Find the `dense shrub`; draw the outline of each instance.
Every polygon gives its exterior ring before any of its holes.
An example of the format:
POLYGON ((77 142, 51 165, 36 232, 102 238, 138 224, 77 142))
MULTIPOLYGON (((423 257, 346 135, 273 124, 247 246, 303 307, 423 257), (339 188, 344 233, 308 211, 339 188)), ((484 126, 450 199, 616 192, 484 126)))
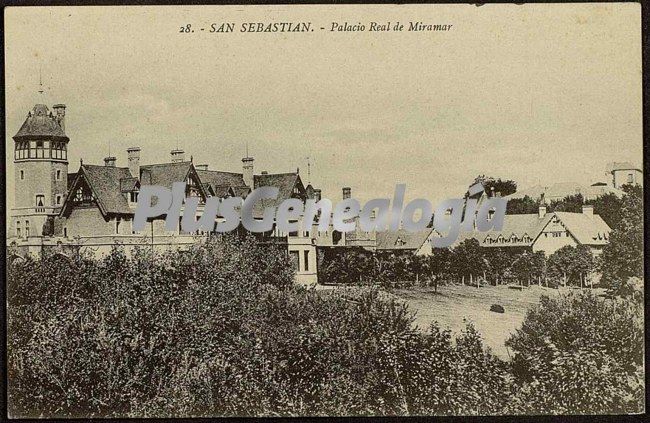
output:
POLYGON ((624 299, 601 299, 590 291, 550 299, 543 296, 540 305, 530 310, 521 328, 505 344, 514 351, 513 370, 519 393, 514 411, 526 413, 631 413, 643 411, 644 393, 643 343, 644 337, 642 304, 624 299))
POLYGON ((329 293, 294 287, 292 267, 286 252, 259 245, 252 240, 225 239, 181 253, 154 254, 146 248, 128 256, 117 249, 99 262, 83 256, 70 259, 57 255, 14 262, 8 266, 9 333, 8 346, 9 411, 13 417, 150 416, 415 414, 496 413, 501 409, 508 387, 506 365, 484 350, 478 334, 470 329, 454 343, 449 333, 433 327, 426 334, 413 327, 411 314, 404 305, 382 297, 377 290, 356 288, 329 293))
POLYGON ((128 256, 118 249, 102 260, 56 255, 8 263, 8 406, 12 417, 98 417, 358 415, 497 414, 508 412, 626 412, 639 410, 643 389, 641 303, 622 300, 601 300, 589 294, 542 301, 508 343, 514 354, 512 365, 501 361, 485 348, 477 331, 470 325, 456 338, 434 324, 425 332, 413 326, 413 316, 406 306, 374 288, 356 287, 327 291, 310 290, 294 285, 292 265, 286 251, 245 239, 227 238, 188 250, 157 255, 145 248, 128 256))

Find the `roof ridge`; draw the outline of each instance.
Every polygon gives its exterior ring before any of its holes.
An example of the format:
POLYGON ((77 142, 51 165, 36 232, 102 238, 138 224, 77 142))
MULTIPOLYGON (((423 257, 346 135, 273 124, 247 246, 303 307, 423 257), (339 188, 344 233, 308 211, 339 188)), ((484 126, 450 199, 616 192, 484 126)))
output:
POLYGON ((159 163, 140 165, 141 169, 143 167, 160 166, 177 165, 186 164, 190 164, 193 162, 189 161, 185 161, 181 162, 175 162, 159 163))
POLYGON ((224 171, 220 170, 204 169, 195 169, 199 172, 215 172, 231 174, 236 175, 242 175, 242 173, 240 172, 224 171))

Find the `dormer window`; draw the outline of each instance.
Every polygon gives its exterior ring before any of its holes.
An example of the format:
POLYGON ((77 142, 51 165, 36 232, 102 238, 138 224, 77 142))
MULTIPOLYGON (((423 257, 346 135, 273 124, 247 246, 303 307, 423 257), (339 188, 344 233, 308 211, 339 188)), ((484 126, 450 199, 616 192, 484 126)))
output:
POLYGON ((138 199, 138 191, 132 191, 130 192, 129 193, 129 201, 132 203, 136 203, 138 199))

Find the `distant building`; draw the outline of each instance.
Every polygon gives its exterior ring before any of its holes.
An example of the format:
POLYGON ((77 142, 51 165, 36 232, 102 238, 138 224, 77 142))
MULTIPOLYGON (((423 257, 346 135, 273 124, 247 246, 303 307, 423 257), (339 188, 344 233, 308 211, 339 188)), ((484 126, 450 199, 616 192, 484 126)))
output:
POLYGON ((636 166, 629 162, 613 162, 608 165, 608 172, 611 176, 612 187, 620 189, 624 184, 634 184, 643 185, 643 174, 642 169, 638 166, 636 166))
POLYGON ((592 200, 607 194, 613 194, 621 198, 624 193, 622 186, 628 184, 636 184, 643 185, 643 174, 640 168, 628 162, 615 162, 608 164, 606 173, 610 178, 610 182, 596 182, 590 185, 587 185, 574 182, 558 182, 546 186, 538 185, 529 188, 523 189, 505 197, 508 199, 522 199, 527 196, 534 200, 539 200, 546 204, 564 199, 566 197, 580 194, 585 201, 592 200))
POLYGON ((544 204, 549 204, 553 201, 558 201, 570 196, 581 194, 584 200, 592 200, 597 198, 606 194, 613 194, 619 197, 623 196, 623 191, 617 188, 608 185, 604 183, 595 183, 591 185, 587 185, 571 182, 562 182, 552 184, 547 186, 537 185, 526 189, 520 190, 503 198, 510 199, 522 199, 527 196, 534 200, 541 200, 544 204))
POLYGON ((377 241, 376 246, 376 251, 390 251, 396 253, 403 253, 407 252, 417 255, 431 255, 433 247, 431 243, 432 239, 438 235, 436 231, 432 228, 426 228, 425 230, 414 232, 410 232, 403 229, 396 231, 388 231, 378 232, 376 236, 377 241))
POLYGON ((481 246, 488 248, 512 248, 534 252, 543 251, 547 257, 564 246, 587 245, 595 255, 599 255, 603 248, 609 241, 610 228, 601 217, 593 213, 593 206, 584 204, 582 213, 558 212, 546 213, 546 206, 540 206, 537 214, 505 215, 502 230, 484 232, 474 231, 461 233, 454 246, 470 238, 477 239, 481 246))

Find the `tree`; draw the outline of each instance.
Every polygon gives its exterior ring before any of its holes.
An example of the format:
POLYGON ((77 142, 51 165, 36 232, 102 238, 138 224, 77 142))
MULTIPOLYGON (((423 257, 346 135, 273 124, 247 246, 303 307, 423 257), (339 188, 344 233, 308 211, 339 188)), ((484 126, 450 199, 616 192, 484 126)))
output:
POLYGON ((512 264, 512 269, 513 273, 517 278, 521 284, 530 285, 532 281, 545 276, 545 270, 546 260, 543 252, 539 252, 533 253, 525 251, 516 258, 512 264))
POLYGON ((537 213, 539 208, 540 202, 539 200, 535 200, 527 195, 521 198, 510 199, 507 204, 506 213, 509 214, 528 214, 537 213))
POLYGON ((622 203, 619 222, 612 230, 609 236, 609 242, 603 249, 599 265, 602 275, 601 282, 615 294, 625 294, 629 278, 643 278, 643 189, 637 185, 625 185, 623 188, 625 192, 622 203))
POLYGON ((586 204, 591 204, 594 208, 594 214, 599 215, 612 229, 619 224, 623 200, 613 193, 608 193, 594 199, 586 201, 586 204))
POLYGON ((579 194, 571 195, 567 196, 560 200, 552 200, 549 206, 549 211, 563 212, 582 213, 582 206, 584 203, 584 199, 582 195, 578 193, 579 194))
POLYGON ((487 276, 493 280, 495 285, 501 284, 512 276, 512 265, 515 259, 516 253, 508 248, 502 248, 496 247, 494 248, 485 248, 484 254, 486 258, 487 266, 487 276))
POLYGON ((504 180, 500 178, 489 177, 485 175, 478 175, 474 180, 470 186, 478 183, 482 184, 487 194, 491 196, 492 188, 494 188, 495 194, 499 192, 501 196, 506 196, 512 194, 516 192, 517 186, 516 182, 512 180, 504 180))
POLYGON ((461 277, 463 276, 467 276, 471 279, 483 274, 487 267, 484 254, 484 248, 480 246, 478 239, 470 238, 465 240, 452 250, 452 258, 451 263, 456 275, 461 277))
POLYGON ((547 261, 548 275, 556 281, 566 281, 567 284, 578 286, 582 286, 588 274, 594 270, 594 258, 589 247, 582 245, 575 247, 567 245, 559 249, 550 256, 547 261))
POLYGON ((451 276, 450 268, 452 257, 452 251, 448 248, 433 248, 431 255, 423 256, 424 263, 423 268, 428 274, 429 279, 435 288, 436 292, 438 285, 442 280, 451 276))

